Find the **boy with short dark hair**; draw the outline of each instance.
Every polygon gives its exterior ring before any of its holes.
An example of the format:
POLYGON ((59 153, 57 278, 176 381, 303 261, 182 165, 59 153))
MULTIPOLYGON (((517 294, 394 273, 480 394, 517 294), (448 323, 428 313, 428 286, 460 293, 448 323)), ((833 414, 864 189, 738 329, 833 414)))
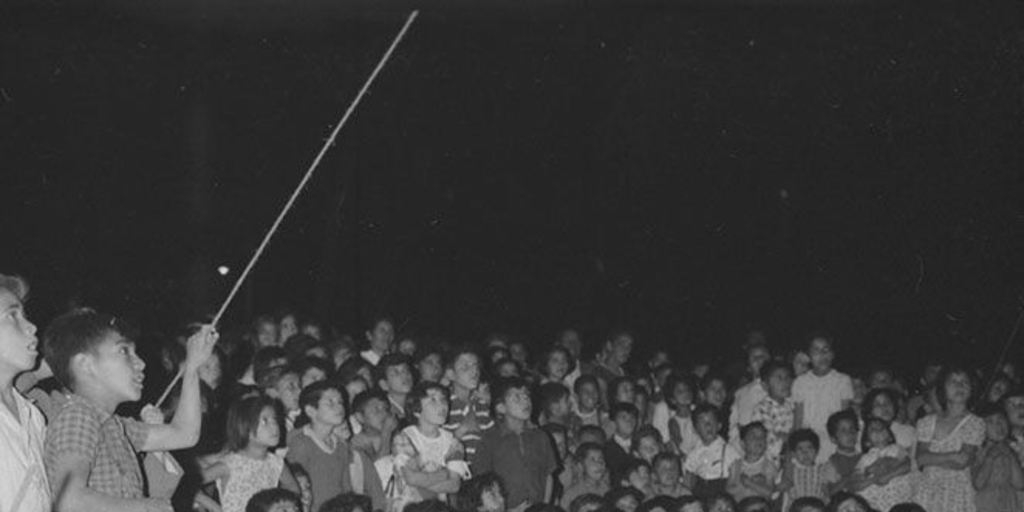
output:
POLYGON ((59 382, 72 393, 68 401, 50 425, 45 444, 45 459, 56 512, 170 511, 169 501, 145 498, 143 478, 137 457, 139 451, 167 451, 191 447, 198 441, 201 425, 200 394, 198 369, 210 356, 217 336, 212 326, 203 326, 189 338, 183 368, 182 391, 173 421, 169 424, 152 425, 115 415, 118 405, 141 399, 145 364, 136 354, 134 342, 126 337, 124 327, 113 317, 88 310, 77 310, 57 318, 46 331, 45 356, 59 382))
POLYGON ((632 458, 631 452, 633 435, 638 421, 639 411, 633 403, 620 402, 612 406, 609 412, 609 418, 614 428, 611 437, 605 444, 605 459, 611 475, 617 475, 632 458))
POLYGON ((493 398, 499 418, 495 426, 484 434, 473 462, 474 472, 494 471, 504 480, 508 493, 508 504, 510 509, 524 509, 531 504, 547 503, 551 497, 553 486, 552 473, 557 467, 557 461, 547 434, 530 424, 532 409, 528 383, 520 378, 510 378, 498 383, 493 398))
POLYGON ((356 396, 352 403, 352 412, 361 427, 360 431, 352 437, 351 443, 354 448, 363 452, 372 462, 390 453, 390 437, 398 423, 388 406, 387 396, 381 391, 375 390, 367 390, 356 396))
POLYGON ((465 448, 467 460, 472 461, 483 432, 495 426, 490 411, 490 397, 482 390, 480 361, 479 356, 471 349, 467 347, 456 350, 453 355, 445 372, 445 378, 450 384, 450 407, 449 416, 445 428, 453 433, 465 448))
POLYGON ((393 414, 398 418, 406 418, 406 398, 413 387, 414 381, 410 359, 402 354, 395 353, 383 356, 374 369, 374 378, 379 388, 387 394, 387 398, 393 414))

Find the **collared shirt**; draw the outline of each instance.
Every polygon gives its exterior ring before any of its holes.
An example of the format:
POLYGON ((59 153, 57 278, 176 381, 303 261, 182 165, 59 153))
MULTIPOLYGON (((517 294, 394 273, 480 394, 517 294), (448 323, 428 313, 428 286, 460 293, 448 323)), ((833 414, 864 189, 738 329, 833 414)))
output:
POLYGON ((13 395, 18 417, 14 416, 7 407, 0 406, 0 510, 7 511, 12 509, 17 495, 21 494, 19 510, 23 512, 49 512, 51 507, 50 493, 43 461, 43 448, 45 432, 45 421, 40 411, 14 390, 13 395))
POLYGON ((136 454, 144 445, 149 433, 149 427, 142 422, 104 412, 91 402, 79 395, 72 395, 50 425, 46 435, 44 460, 51 485, 55 485, 53 472, 62 457, 72 457, 90 462, 87 485, 91 490, 115 497, 132 499, 145 497, 142 473, 136 454))
POLYGON ((766 397, 757 406, 752 417, 752 421, 759 421, 763 423, 768 431, 767 448, 767 454, 774 463, 779 464, 782 451, 788 437, 794 426, 795 402, 788 398, 782 403, 777 402, 774 398, 766 397))
POLYGON ((444 428, 454 433, 469 415, 475 416, 479 431, 465 432, 459 439, 463 444, 467 460, 472 460, 483 433, 494 426, 494 421, 491 417, 488 403, 480 397, 475 390, 467 401, 456 396, 454 392, 450 394, 450 403, 448 421, 444 428))
POLYGON ((475 474, 493 471, 503 479, 508 493, 507 503, 510 509, 527 502, 535 504, 543 503, 548 478, 558 466, 551 440, 545 432, 531 426, 526 426, 520 434, 508 428, 503 422, 499 422, 495 427, 485 432, 478 447, 472 466, 475 474))
POLYGON ((740 454, 721 437, 716 437, 712 443, 700 446, 687 455, 683 469, 687 472, 708 480, 720 479, 729 477, 729 471, 735 461, 740 459, 740 454))

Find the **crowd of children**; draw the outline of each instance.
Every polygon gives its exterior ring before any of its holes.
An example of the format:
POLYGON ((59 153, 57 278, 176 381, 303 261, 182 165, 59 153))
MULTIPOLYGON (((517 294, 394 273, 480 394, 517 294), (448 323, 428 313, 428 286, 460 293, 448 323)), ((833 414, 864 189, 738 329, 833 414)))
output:
POLYGON ((147 364, 136 352, 137 333, 116 318, 90 310, 73 310, 53 320, 40 337, 23 310, 28 285, 19 278, 0 275, 0 476, 0 511, 58 512, 192 510, 207 512, 695 512, 841 511, 1018 512, 1024 509, 1024 389, 1011 363, 992 376, 957 367, 929 363, 918 380, 907 380, 882 366, 849 375, 834 368, 835 342, 827 333, 812 333, 802 348, 781 359, 759 335, 748 338, 741 372, 697 362, 673 362, 668 352, 656 350, 647 361, 635 363, 633 333, 618 329, 602 340, 594 358, 580 361, 584 346, 577 331, 566 329, 533 362, 525 345, 496 334, 473 346, 431 341, 396 332, 395 324, 383 316, 370 322, 358 341, 290 312, 258 318, 244 336, 221 336, 209 325, 193 325, 165 345, 150 369, 182 380, 161 407, 143 406, 135 419, 118 413, 142 398, 147 364))

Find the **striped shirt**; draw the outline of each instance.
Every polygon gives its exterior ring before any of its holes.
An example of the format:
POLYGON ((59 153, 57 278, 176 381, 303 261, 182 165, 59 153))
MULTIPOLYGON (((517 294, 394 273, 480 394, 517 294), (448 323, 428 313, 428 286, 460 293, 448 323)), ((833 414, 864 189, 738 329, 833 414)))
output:
POLYGON ((454 433, 470 414, 475 416, 479 430, 465 433, 459 438, 465 450, 466 460, 472 460, 484 432, 488 430, 494 426, 494 421, 490 413, 489 404, 482 399, 475 391, 468 400, 459 399, 453 392, 450 397, 450 403, 448 421, 444 428, 454 433))

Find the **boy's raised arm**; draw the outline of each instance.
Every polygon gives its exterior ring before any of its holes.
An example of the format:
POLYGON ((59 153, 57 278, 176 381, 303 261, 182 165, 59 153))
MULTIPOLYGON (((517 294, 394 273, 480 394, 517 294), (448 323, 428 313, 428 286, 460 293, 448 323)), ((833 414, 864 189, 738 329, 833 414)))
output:
POLYGON ((198 370, 210 357, 218 336, 212 325, 204 325, 188 339, 186 359, 183 363, 182 389, 179 403, 171 423, 166 425, 155 425, 151 427, 142 451, 166 451, 187 448, 195 445, 199 440, 201 425, 201 403, 198 370))

